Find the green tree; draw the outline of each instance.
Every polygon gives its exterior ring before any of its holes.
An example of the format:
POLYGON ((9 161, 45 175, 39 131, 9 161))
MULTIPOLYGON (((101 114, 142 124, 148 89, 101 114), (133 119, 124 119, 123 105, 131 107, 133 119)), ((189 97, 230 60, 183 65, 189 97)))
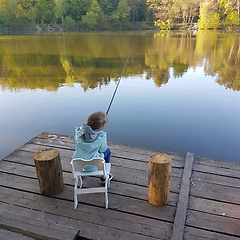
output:
POLYGON ((57 21, 62 23, 63 26, 63 20, 66 13, 67 12, 68 4, 67 0, 55 0, 55 16, 57 21))
POLYGON ((200 10, 199 27, 201 29, 214 29, 218 28, 219 24, 220 18, 218 13, 214 13, 212 9, 211 10, 211 6, 210 2, 206 2, 201 4, 200 5, 200 10))
POLYGON ((181 0, 177 0, 173 2, 175 6, 176 3, 179 7, 179 10, 181 18, 181 22, 183 22, 185 24, 190 24, 192 23, 194 18, 198 15, 199 11, 199 0, 187 0, 189 1, 181 0))
POLYGON ((161 19, 162 20, 165 22, 170 19, 171 10, 173 5, 173 0, 147 0, 148 8, 153 11, 155 16, 155 20, 161 19))
POLYGON ((83 5, 84 7, 83 1, 79 0, 69 0, 68 9, 68 15, 72 17, 71 18, 75 20, 76 21, 80 21, 82 17, 82 15, 83 15, 87 14, 84 12, 83 5))
POLYGON ((138 4, 141 2, 138 0, 129 0, 129 4, 131 13, 132 26, 136 25, 136 24, 138 20, 138 4))
POLYGON ((133 29, 137 29, 140 23, 146 21, 147 19, 147 7, 146 0, 129 0, 130 14, 130 20, 132 23, 132 25, 133 29))
POLYGON ((229 27, 230 26, 234 26, 238 25, 238 15, 237 8, 238 10, 237 1, 233 0, 220 0, 219 3, 219 11, 220 18, 223 24, 229 27))
POLYGON ((55 4, 54 0, 35 0, 35 4, 36 22, 39 23, 50 23, 54 22, 54 8, 55 4))
POLYGON ((1 0, 0 5, 1 9, 2 9, 1 11, 8 20, 7 22, 10 23, 14 22, 16 18, 18 10, 17 7, 18 9, 17 1, 15 0, 1 0))
POLYGON ((0 24, 4 25, 2 26, 7 26, 10 21, 11 23, 11 19, 10 12, 5 8, 4 4, 5 6, 4 2, 5 4, 5 0, 0 0, 0 24))
POLYGON ((113 5, 111 0, 99 0, 99 4, 104 14, 110 16, 113 12, 113 5))
POLYGON ((137 20, 140 21, 145 21, 147 20, 147 16, 149 16, 149 13, 147 13, 147 5, 146 0, 140 0, 138 4, 138 15, 137 20))
POLYGON ((232 12, 235 10, 235 12, 238 6, 237 5, 237 1, 235 0, 220 0, 219 3, 219 9, 225 17, 231 12, 232 12))
POLYGON ((17 2, 18 6, 17 8, 18 10, 17 14, 18 22, 21 18, 22 20, 23 21, 33 23, 35 22, 36 15, 34 9, 35 0, 22 0, 17 2))
POLYGON ((111 0, 112 5, 113 7, 113 11, 117 10, 119 2, 119 0, 111 0))
POLYGON ((89 11, 87 14, 82 17, 82 21, 86 26, 88 29, 93 30, 95 29, 98 23, 98 18, 97 14, 92 11, 89 11))
POLYGON ((97 1, 98 0, 93 0, 89 11, 88 11, 86 15, 82 17, 82 21, 86 26, 88 28, 91 30, 92 30, 96 29, 99 25, 99 21, 100 21, 103 14, 102 10, 97 1))
POLYGON ((129 29, 131 28, 131 24, 129 20, 130 20, 130 12, 127 0, 120 0, 119 3, 118 7, 115 13, 115 18, 118 20, 115 22, 117 26, 118 27, 121 29, 129 29))
POLYGON ((225 20, 225 24, 230 27, 238 26, 239 22, 238 15, 237 11, 234 11, 230 12, 227 16, 225 20))
POLYGON ((158 19, 160 20, 155 21, 155 25, 156 25, 162 30, 169 30, 170 28, 170 23, 168 19, 167 22, 163 22, 165 21, 158 19))
POLYGON ((75 29, 76 28, 76 24, 75 20, 70 17, 71 16, 66 16, 64 20, 64 27, 67 29, 75 29))

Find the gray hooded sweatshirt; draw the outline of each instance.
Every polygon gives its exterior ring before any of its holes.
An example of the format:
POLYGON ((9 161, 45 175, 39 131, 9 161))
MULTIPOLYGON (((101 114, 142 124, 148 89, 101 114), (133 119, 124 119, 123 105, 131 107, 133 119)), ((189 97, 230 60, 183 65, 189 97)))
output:
POLYGON ((101 130, 92 130, 91 127, 84 123, 81 127, 77 127, 75 131, 75 135, 74 139, 75 145, 75 151, 73 155, 73 158, 82 158, 86 160, 90 160, 92 158, 99 157, 104 158, 104 152, 106 151, 107 147, 107 141, 106 132, 105 132, 101 130))

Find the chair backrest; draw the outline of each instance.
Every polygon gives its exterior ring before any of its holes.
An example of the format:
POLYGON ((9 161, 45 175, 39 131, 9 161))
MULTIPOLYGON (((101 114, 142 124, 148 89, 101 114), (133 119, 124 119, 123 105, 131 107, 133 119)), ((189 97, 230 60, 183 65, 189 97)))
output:
POLYGON ((97 171, 102 171, 103 175, 105 175, 105 171, 106 167, 105 164, 105 160, 102 158, 94 158, 90 160, 86 160, 81 158, 75 158, 71 160, 72 167, 74 178, 76 178, 76 172, 84 172, 83 168, 87 165, 92 165, 97 167, 97 171))

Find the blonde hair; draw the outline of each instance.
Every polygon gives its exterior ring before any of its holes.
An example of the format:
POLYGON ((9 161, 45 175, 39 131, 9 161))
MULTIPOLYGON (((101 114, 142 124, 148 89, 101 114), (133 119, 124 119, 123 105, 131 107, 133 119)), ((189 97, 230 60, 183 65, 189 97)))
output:
POLYGON ((93 113, 88 117, 87 121, 87 125, 91 127, 93 131, 94 130, 102 130, 104 126, 107 122, 108 121, 107 116, 104 112, 100 111, 98 111, 93 113))

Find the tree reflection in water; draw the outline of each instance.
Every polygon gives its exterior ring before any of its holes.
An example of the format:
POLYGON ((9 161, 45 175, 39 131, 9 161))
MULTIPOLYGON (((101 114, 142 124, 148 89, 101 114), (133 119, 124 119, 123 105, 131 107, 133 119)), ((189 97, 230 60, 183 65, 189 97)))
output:
POLYGON ((191 68, 196 69, 199 67, 204 67, 204 71, 207 76, 216 76, 217 83, 233 90, 240 91, 240 38, 234 34, 214 32, 199 32, 195 35, 179 33, 165 32, 155 34, 103 33, 91 33, 87 34, 75 33, 65 33, 65 35, 15 36, 1 36, 0 41, 0 82, 2 89, 9 89, 17 92, 23 89, 44 89, 48 91, 56 91, 61 85, 73 86, 73 83, 79 83, 85 91, 99 87, 103 85, 108 85, 111 80, 116 81, 120 75, 132 44, 134 41, 134 48, 122 77, 133 76, 137 76, 146 73, 146 78, 154 80, 155 84, 159 87, 167 83, 172 74, 174 78, 181 78, 191 68))

